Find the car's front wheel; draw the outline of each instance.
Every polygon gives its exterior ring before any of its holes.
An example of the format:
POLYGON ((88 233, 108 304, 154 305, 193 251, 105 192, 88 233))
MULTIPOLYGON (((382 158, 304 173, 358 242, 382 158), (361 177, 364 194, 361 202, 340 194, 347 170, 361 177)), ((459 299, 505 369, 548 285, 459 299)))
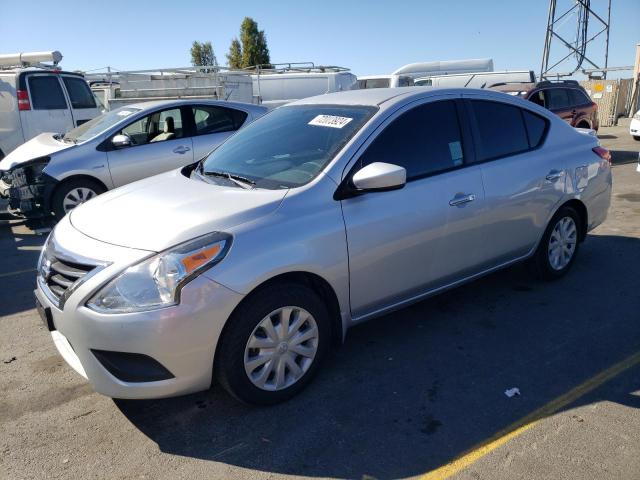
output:
POLYGON ((330 333, 328 313, 319 296, 306 286, 295 284, 281 284, 265 288, 253 294, 242 303, 229 319, 214 366, 220 384, 235 397, 246 403, 264 405, 274 404, 287 400, 303 389, 312 379, 328 350, 330 333))
POLYGON ((91 199, 100 194, 105 192, 105 188, 98 182, 90 179, 79 178, 66 181, 59 185, 54 193, 52 200, 52 210, 56 218, 60 219, 69 212, 81 204, 91 199))
POLYGON ((550 280, 559 278, 568 272, 574 261, 579 247, 580 237, 579 227, 581 223, 580 217, 576 210, 567 205, 558 210, 549 223, 538 248, 530 263, 535 273, 541 278, 550 280))

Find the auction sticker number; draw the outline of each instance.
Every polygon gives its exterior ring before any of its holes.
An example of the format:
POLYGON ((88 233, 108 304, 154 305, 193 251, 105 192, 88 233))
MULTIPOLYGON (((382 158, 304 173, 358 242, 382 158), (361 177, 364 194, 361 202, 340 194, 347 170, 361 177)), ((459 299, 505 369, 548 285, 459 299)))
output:
POLYGON ((327 127, 340 129, 352 121, 352 118, 339 116, 329 115, 318 115, 308 123, 310 125, 327 127))

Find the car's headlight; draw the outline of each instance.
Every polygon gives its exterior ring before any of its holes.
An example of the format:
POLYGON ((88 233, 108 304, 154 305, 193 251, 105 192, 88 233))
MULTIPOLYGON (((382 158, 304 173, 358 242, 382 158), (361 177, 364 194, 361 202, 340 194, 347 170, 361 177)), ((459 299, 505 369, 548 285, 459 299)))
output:
POLYGON ((10 171, 11 174, 21 172, 25 177, 25 183, 38 184, 43 182, 43 171, 48 165, 50 161, 50 157, 46 156, 34 159, 24 164, 20 164, 10 171))
POLYGON ((178 245, 128 268, 117 277, 99 290, 87 303, 88 308, 101 313, 126 313, 150 310, 178 304, 181 288, 199 274, 222 260, 231 246, 231 235, 215 232, 178 245))
POLYGON ((640 112, 636 112, 638 113, 634 114, 633 118, 637 120, 640 120, 640 112))

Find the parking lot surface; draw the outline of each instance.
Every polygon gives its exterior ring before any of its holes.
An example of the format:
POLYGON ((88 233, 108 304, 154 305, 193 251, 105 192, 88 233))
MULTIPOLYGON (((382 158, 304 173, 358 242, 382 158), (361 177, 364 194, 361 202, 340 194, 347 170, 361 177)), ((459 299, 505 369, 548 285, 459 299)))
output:
POLYGON ((614 189, 608 221, 589 235, 569 276, 550 284, 532 280, 523 265, 511 268, 350 330, 345 345, 333 354, 311 386, 290 402, 266 409, 243 406, 216 387, 212 391, 172 399, 149 401, 115 401, 97 394, 60 357, 33 307, 34 268, 43 238, 19 222, 3 220, 0 230, 0 478, 222 479, 303 477, 318 478, 401 478, 406 477, 484 479, 636 479, 640 476, 640 174, 635 172, 639 143, 633 141, 624 126, 600 129, 602 143, 614 152, 614 189), (520 394, 509 398, 504 391, 518 387, 520 394))

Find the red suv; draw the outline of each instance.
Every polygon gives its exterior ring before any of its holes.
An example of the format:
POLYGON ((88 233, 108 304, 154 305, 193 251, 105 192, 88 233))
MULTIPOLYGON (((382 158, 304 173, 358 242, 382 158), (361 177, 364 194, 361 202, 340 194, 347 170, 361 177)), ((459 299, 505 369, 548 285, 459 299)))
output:
POLYGON ((577 81, 571 80, 564 81, 544 81, 536 83, 504 83, 491 85, 489 88, 513 95, 517 95, 525 99, 538 104, 550 110, 575 128, 589 128, 597 131, 599 126, 597 115, 597 104, 592 101, 577 81))

